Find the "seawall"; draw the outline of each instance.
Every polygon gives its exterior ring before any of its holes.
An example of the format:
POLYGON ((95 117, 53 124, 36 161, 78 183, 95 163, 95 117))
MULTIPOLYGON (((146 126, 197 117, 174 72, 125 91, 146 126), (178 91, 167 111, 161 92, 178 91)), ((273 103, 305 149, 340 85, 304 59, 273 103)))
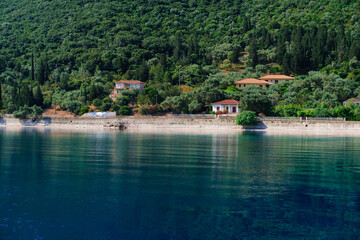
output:
POLYGON ((200 128, 215 129, 213 128, 222 129, 241 129, 241 127, 234 124, 234 117, 216 117, 212 116, 208 117, 180 117, 158 116, 126 116, 122 117, 102 118, 83 118, 79 117, 65 118, 46 118, 33 121, 31 119, 23 120, 12 118, 0 118, 0 127, 41 127, 88 128, 117 128, 121 127, 132 128, 200 128))
POLYGON ((79 117, 65 118, 46 118, 33 121, 31 119, 23 120, 8 117, 0 118, 0 127, 51 127, 74 128, 114 128, 125 127, 130 129, 157 128, 188 128, 220 130, 224 129, 240 131, 244 129, 261 130, 333 130, 360 130, 360 122, 324 120, 309 120, 289 119, 263 120, 256 126, 248 127, 236 126, 234 116, 223 116, 219 117, 213 116, 173 116, 130 116, 106 118, 83 118, 79 117))

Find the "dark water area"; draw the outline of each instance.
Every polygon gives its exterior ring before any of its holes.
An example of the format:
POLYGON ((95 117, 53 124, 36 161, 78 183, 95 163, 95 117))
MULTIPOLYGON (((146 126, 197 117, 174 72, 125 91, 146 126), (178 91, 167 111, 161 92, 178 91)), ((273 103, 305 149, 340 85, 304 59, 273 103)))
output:
POLYGON ((103 133, 61 133, 49 131, 42 132, 33 129, 20 132, 0 131, 0 239, 232 239, 360 239, 360 138, 344 137, 273 136, 257 134, 216 134, 212 135, 103 133))

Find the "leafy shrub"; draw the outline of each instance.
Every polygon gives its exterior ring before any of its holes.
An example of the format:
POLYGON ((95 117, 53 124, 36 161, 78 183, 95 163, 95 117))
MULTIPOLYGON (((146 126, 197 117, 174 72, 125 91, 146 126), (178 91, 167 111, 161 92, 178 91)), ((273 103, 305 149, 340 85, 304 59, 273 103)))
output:
POLYGON ((36 119, 40 117, 41 117, 41 116, 43 112, 43 110, 40 106, 34 105, 30 108, 31 112, 30 115, 36 119))
POLYGON ((140 114, 143 115, 151 114, 155 114, 161 111, 162 110, 160 106, 158 105, 142 105, 139 110, 140 114))
POLYGON ((287 105, 279 105, 275 107, 275 114, 282 117, 293 117, 297 116, 299 111, 302 111, 302 106, 295 104, 289 104, 287 105))
POLYGON ((130 115, 131 113, 131 108, 128 106, 121 106, 118 112, 118 115, 130 115))
POLYGON ((115 102, 117 104, 121 106, 127 106, 130 102, 131 100, 129 96, 121 96, 117 98, 115 102))
POLYGON ((102 101, 99 99, 97 98, 92 101, 94 102, 92 102, 95 107, 100 107, 102 105, 102 101))
POLYGON ((86 105, 85 105, 81 107, 78 114, 80 116, 86 113, 88 113, 90 108, 86 105))
POLYGON ((24 106, 22 106, 18 109, 20 110, 15 111, 13 114, 15 118, 24 119, 31 113, 31 109, 26 105, 24 106))
POLYGON ((79 101, 77 100, 72 101, 70 100, 66 100, 63 104, 63 106, 62 106, 65 110, 75 113, 75 114, 79 114, 80 112, 81 107, 85 106, 79 101))
POLYGON ((320 107, 317 107, 313 112, 312 116, 315 117, 330 117, 331 114, 330 113, 329 109, 320 107))
POLYGON ((100 106, 100 110, 103 111, 109 111, 112 106, 112 104, 110 103, 105 102, 100 106))
POLYGON ((29 107, 26 105, 21 107, 20 107, 18 111, 16 111, 13 113, 15 118, 24 119, 28 117, 26 116, 30 116, 36 119, 40 117, 42 115, 43 111, 44 110, 40 107, 36 105, 32 106, 33 107, 29 107))
POLYGON ((236 116, 236 125, 242 125, 246 126, 255 125, 257 124, 257 118, 255 112, 249 111, 242 111, 241 113, 236 116))

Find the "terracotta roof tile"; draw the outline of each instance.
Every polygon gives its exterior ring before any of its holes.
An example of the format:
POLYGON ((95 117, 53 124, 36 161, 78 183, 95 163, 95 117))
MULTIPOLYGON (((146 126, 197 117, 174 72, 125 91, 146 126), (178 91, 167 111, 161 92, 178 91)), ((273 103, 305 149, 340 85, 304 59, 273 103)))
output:
POLYGON ((289 76, 283 75, 268 75, 261 77, 258 79, 263 80, 294 80, 294 78, 289 76))
POLYGON ((238 105, 239 103, 240 102, 232 99, 225 99, 227 100, 218 101, 220 102, 210 103, 213 105, 223 105, 221 104, 226 105, 224 104, 233 105, 238 105))
POLYGON ((141 83, 139 84, 143 83, 143 82, 136 80, 121 80, 116 82, 117 83, 130 83, 128 84, 135 83, 141 83))
POLYGON ((247 84, 272 84, 274 83, 270 83, 265 81, 252 78, 247 78, 249 79, 245 79, 237 81, 234 83, 247 84))
POLYGON ((360 102, 360 100, 356 98, 351 98, 347 100, 346 101, 346 102, 351 101, 356 102, 360 102))

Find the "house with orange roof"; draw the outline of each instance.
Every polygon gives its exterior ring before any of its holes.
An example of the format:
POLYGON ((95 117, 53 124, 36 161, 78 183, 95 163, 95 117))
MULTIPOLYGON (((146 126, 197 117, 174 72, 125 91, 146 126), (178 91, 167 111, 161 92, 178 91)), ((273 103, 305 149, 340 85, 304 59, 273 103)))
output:
POLYGON ((239 113, 239 101, 238 101, 231 99, 225 99, 227 100, 218 101, 220 102, 211 103, 212 107, 212 111, 217 112, 225 112, 227 111, 229 113, 239 113))
POLYGON ((245 79, 238 81, 235 82, 235 86, 241 89, 246 88, 244 87, 249 86, 253 85, 262 87, 264 89, 268 86, 272 84, 274 84, 273 83, 260 80, 252 78, 249 78, 245 79))
POLYGON ((356 105, 360 106, 360 100, 356 98, 351 98, 343 102, 343 104, 345 107, 350 104, 352 103, 356 105))
POLYGON ((261 80, 271 83, 281 83, 285 81, 294 80, 296 79, 293 77, 288 76, 284 75, 265 75, 267 76, 260 77, 259 80, 261 80))
POLYGON ((144 88, 144 83, 140 81, 136 80, 120 80, 122 81, 117 81, 115 84, 115 86, 111 94, 110 95, 111 98, 116 98, 120 96, 122 91, 126 89, 133 90, 139 90, 140 93, 144 88))

